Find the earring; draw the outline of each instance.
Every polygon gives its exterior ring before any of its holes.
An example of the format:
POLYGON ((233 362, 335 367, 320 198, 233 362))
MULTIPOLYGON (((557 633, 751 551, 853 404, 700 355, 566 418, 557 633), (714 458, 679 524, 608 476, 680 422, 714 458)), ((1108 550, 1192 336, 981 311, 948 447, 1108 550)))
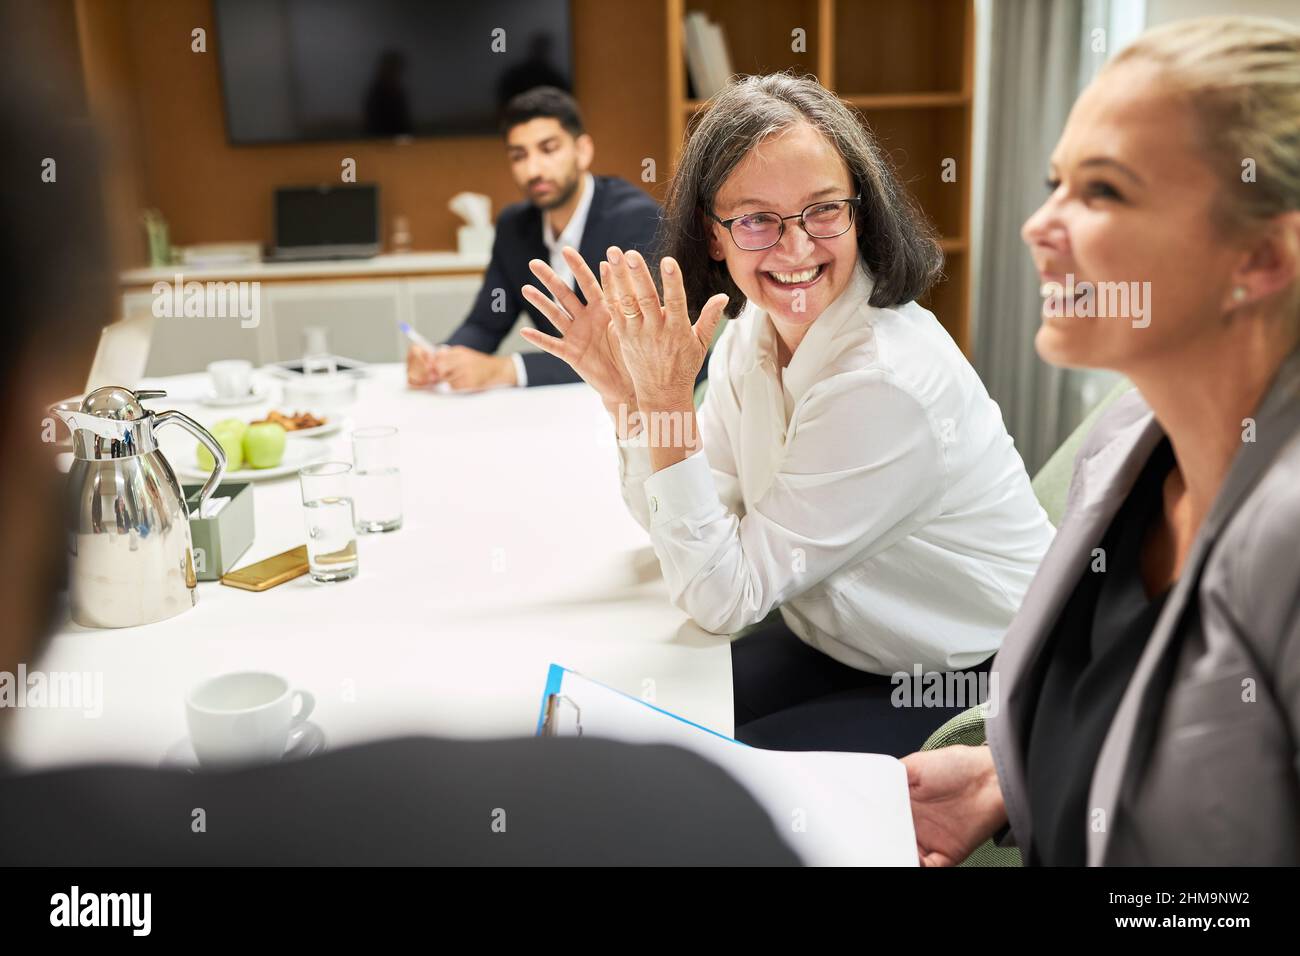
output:
POLYGON ((1243 286, 1236 286, 1232 292, 1232 297, 1234 301, 1241 302, 1247 297, 1248 290, 1243 286))

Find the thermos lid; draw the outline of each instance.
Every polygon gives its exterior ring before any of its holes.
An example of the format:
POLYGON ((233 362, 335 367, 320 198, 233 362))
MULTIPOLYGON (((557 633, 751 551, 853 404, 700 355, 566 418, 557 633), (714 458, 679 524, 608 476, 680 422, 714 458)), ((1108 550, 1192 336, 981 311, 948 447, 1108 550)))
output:
POLYGON ((104 386, 91 391, 83 401, 79 411, 100 417, 121 421, 132 421, 144 418, 149 414, 140 403, 140 397, 154 397, 148 392, 137 393, 123 386, 104 386))
MULTIPOLYGON (((152 427, 160 422, 160 417, 141 406, 141 401, 165 396, 165 391, 151 390, 134 391, 123 386, 104 386, 91 391, 74 412, 65 405, 52 408, 72 431, 75 454, 79 459, 96 460, 129 457, 153 450, 156 446, 152 436, 152 427)), ((178 412, 169 417, 178 417, 178 412)))

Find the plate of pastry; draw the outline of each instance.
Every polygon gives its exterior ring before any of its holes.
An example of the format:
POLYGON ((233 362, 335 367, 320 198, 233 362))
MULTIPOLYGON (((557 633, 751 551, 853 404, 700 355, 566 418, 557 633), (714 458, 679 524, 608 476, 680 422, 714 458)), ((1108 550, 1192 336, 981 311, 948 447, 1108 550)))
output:
POLYGON ((291 414, 272 409, 258 422, 273 422, 282 426, 289 438, 321 437, 338 432, 344 423, 341 417, 330 418, 310 412, 301 412, 295 409, 291 414))

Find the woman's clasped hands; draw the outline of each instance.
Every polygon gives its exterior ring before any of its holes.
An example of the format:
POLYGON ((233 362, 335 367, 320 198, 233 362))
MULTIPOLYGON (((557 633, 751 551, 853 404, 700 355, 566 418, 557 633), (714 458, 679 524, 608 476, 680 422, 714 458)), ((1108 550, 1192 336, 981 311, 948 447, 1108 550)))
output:
POLYGON ((557 328, 559 339, 534 329, 521 330, 526 340, 569 364, 598 393, 611 413, 621 405, 631 409, 665 409, 691 403, 696 379, 728 300, 725 294, 714 295, 704 304, 698 320, 692 325, 679 264, 669 257, 659 264, 664 296, 661 303, 648 263, 639 252, 610 247, 599 267, 599 282, 577 250, 566 246, 562 252, 585 298, 585 305, 545 261, 531 260, 530 268, 554 298, 549 298, 534 286, 523 286, 523 295, 557 328))

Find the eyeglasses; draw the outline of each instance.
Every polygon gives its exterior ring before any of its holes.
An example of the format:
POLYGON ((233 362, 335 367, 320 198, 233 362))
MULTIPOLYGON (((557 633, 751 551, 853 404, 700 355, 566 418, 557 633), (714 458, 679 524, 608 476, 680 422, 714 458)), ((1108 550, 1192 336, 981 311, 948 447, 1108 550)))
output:
POLYGON ((783 237, 787 220, 796 219, 811 238, 829 239, 842 235, 850 229, 853 223, 855 210, 861 201, 860 195, 852 198, 817 202, 809 205, 798 214, 783 217, 774 212, 756 212, 723 220, 709 210, 708 215, 727 230, 737 247, 746 251, 759 251, 776 245, 783 237))

